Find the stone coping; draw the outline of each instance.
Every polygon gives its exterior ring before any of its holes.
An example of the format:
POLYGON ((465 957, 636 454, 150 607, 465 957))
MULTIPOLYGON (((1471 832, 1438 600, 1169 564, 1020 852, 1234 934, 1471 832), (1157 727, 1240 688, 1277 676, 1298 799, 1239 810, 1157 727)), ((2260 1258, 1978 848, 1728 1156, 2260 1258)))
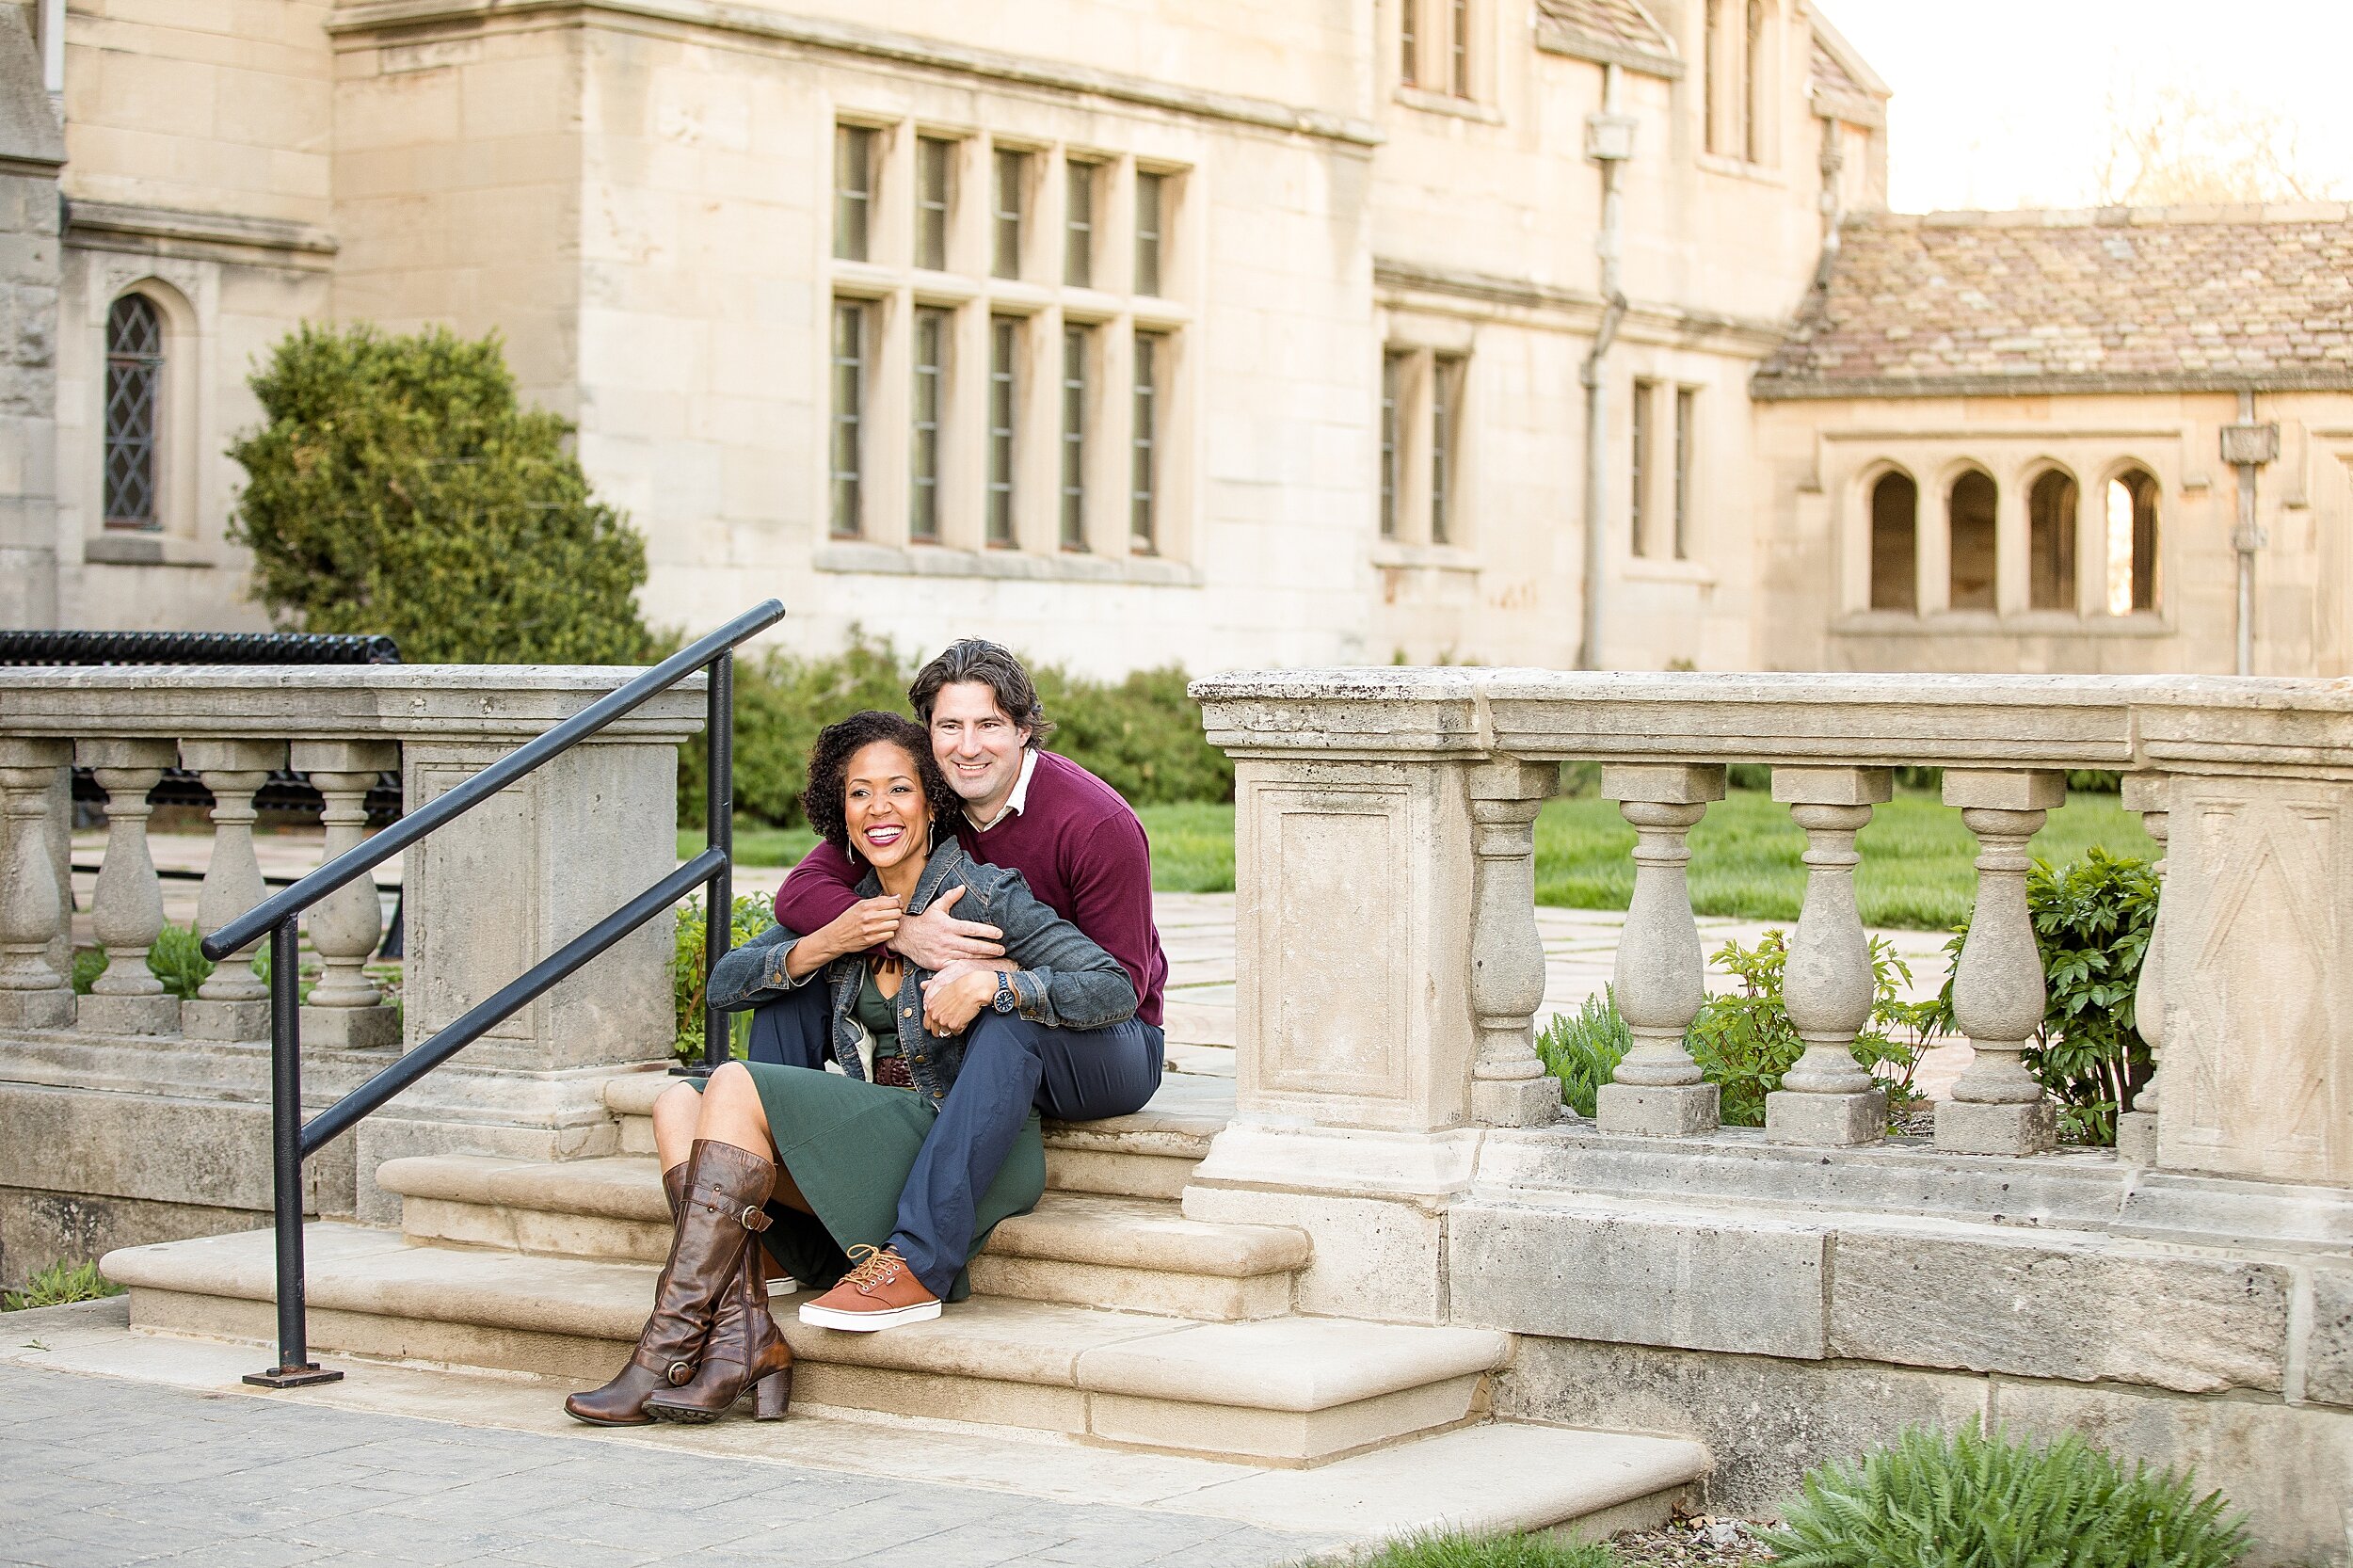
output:
POLYGON ((2353 767, 2353 680, 2280 678, 1565 672, 1547 669, 1363 668, 1242 672, 1193 681, 1210 741, 1237 755, 1653 760, 1701 762, 1823 760, 1864 765, 2031 766, 2043 768, 2353 767))
MULTIPOLYGON (((0 734, 72 737, 214 736, 510 742, 536 736, 644 672, 632 666, 418 665, 360 666, 148 666, 29 667, 0 670, 0 734)), ((700 732, 706 710, 705 676, 698 671, 614 722, 590 741, 678 742, 700 732)))

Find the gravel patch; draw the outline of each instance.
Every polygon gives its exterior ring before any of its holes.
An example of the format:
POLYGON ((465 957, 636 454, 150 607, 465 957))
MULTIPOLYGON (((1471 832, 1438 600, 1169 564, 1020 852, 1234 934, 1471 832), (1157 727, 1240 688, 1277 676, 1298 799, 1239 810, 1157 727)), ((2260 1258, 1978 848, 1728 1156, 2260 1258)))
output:
POLYGON ((1621 1533, 1609 1542, 1625 1568, 1747 1568, 1774 1561, 1773 1555, 1757 1540, 1753 1527, 1743 1520, 1699 1515, 1676 1519, 1660 1530, 1621 1533))

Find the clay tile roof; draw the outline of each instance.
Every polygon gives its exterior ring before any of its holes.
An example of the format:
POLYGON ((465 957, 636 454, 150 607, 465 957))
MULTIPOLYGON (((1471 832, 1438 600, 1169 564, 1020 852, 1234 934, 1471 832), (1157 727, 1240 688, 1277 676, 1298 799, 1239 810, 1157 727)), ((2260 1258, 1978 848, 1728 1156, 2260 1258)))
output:
POLYGON ((1752 388, 1758 398, 1992 394, 2048 392, 2353 389, 2353 210, 2337 203, 2291 206, 1856 216, 1843 225, 1826 285, 1811 294, 1786 341, 1757 373, 1752 388))
POLYGON ((1613 61, 1651 73, 1680 75, 1681 68, 1673 40, 1639 0, 1537 0, 1538 41, 1542 47, 1595 60, 1613 61))

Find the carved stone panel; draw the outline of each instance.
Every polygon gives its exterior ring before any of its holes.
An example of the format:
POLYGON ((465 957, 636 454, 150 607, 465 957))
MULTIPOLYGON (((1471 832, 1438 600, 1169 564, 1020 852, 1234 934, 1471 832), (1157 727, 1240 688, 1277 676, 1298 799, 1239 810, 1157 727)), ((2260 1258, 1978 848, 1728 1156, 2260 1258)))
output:
POLYGON ((2171 827, 2165 952, 2168 1074, 2159 1158, 2163 1166, 2318 1182, 2353 1181, 2353 1047, 2343 1032, 2353 1019, 2353 988, 2345 971, 2347 920, 2353 899, 2345 822, 2353 790, 2317 780, 2188 776, 2178 785, 2171 827))

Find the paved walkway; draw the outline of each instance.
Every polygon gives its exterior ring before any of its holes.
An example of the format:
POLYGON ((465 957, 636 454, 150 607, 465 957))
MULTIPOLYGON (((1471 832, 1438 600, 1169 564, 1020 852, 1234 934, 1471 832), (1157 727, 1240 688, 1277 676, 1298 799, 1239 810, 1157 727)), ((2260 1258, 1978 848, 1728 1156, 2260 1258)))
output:
MULTIPOLYGON (((1196 1514, 1071 1501, 914 1479, 931 1467, 923 1432, 897 1432, 898 1465, 879 1474, 648 1445, 621 1432, 537 1433, 347 1408, 367 1385, 422 1374, 371 1368, 341 1385, 343 1407, 283 1396, 200 1389, 32 1367, 25 1344, 64 1327, 50 1312, 0 1317, 10 1354, 0 1357, 0 1564, 59 1568, 168 1563, 187 1568, 414 1568, 422 1563, 622 1568, 654 1564, 921 1564, 923 1568, 977 1568, 1015 1561, 1118 1568, 1269 1568, 1324 1550, 1333 1543, 1196 1514)), ((681 1430, 708 1443, 745 1422, 681 1430)), ((179 1343, 147 1338, 151 1351, 179 1343)))

